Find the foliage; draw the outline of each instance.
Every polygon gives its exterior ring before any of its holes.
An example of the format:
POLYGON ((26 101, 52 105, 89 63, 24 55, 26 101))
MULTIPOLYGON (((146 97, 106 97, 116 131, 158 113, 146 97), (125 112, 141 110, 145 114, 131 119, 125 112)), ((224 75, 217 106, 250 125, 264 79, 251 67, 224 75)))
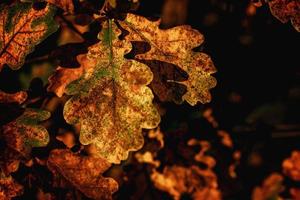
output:
MULTIPOLYGON (((124 193, 134 180, 139 191, 134 191, 133 199, 141 199, 147 190, 141 182, 145 183, 162 196, 158 198, 153 194, 153 199, 166 198, 181 199, 188 198, 200 200, 218 200, 231 195, 224 192, 222 181, 239 181, 239 169, 244 155, 230 135, 217 120, 210 106, 201 106, 211 101, 212 97, 210 90, 216 86, 217 82, 213 75, 217 71, 210 56, 202 52, 205 37, 191 25, 163 26, 162 20, 153 20, 134 13, 140 3, 135 0, 106 0, 102 2, 87 0, 76 1, 70 0, 14 0, 0 5, 0 72, 5 74, 9 70, 19 70, 25 87, 30 86, 23 91, 12 91, 0 90, 0 199, 100 199, 127 198, 117 194, 118 189, 124 193), (187 127, 185 120, 189 120, 208 128, 208 134, 197 135, 187 127), (175 107, 180 108, 195 106, 196 112, 187 116, 170 112, 166 107, 171 105, 175 107), (169 115, 174 119, 167 128, 163 126, 169 115), (36 75, 48 79, 46 86, 36 75), (35 73, 24 75, 31 69, 36 69, 35 73), (49 69, 55 69, 53 73, 49 76, 49 69), (223 152, 228 160, 222 160, 223 152)), ((280 199, 284 189, 284 179, 288 178, 296 182, 300 180, 299 159, 299 151, 293 151, 292 156, 282 162, 282 173, 273 173, 259 186, 254 189, 252 195, 253 200, 280 199)), ((274 0, 268 2, 273 15, 283 22, 291 21, 296 30, 299 31, 299 8, 298 1, 280 1, 274 0)), ((261 164, 259 155, 249 155, 249 162, 256 166, 261 164)), ((289 195, 295 199, 299 198, 299 188, 290 186, 289 195)), ((264 110, 259 110, 259 114, 250 115, 250 124, 258 121, 261 113, 266 114, 264 110)), ((241 98, 234 98, 238 103, 241 98)))

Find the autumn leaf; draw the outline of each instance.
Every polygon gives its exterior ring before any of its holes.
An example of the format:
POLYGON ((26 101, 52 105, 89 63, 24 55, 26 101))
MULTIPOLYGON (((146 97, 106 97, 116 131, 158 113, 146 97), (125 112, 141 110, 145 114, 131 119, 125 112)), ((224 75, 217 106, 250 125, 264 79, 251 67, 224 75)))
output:
POLYGON ((13 198, 22 194, 23 192, 23 187, 14 180, 11 176, 7 176, 0 172, 0 199, 3 200, 9 200, 13 198))
POLYGON ((154 156, 153 155, 150 151, 147 151, 143 153, 137 153, 136 152, 135 157, 139 163, 144 163, 151 164, 156 167, 156 168, 160 166, 160 161, 156 160, 154 160, 154 156))
POLYGON ((50 154, 47 163, 48 168, 50 169, 54 176, 55 181, 63 178, 88 197, 94 199, 112 199, 111 195, 118 189, 118 183, 111 178, 105 178, 100 175, 109 168, 110 164, 104 159, 99 157, 85 156, 80 155, 74 153, 69 150, 63 149, 54 149, 50 154))
POLYGON ((67 12, 72 13, 70 14, 74 14, 74 7, 73 0, 21 0, 21 2, 30 3, 39 2, 44 1, 54 5, 62 9, 67 12))
POLYGON ((75 95, 65 104, 64 111, 64 116, 67 122, 71 124, 80 123, 81 127, 80 138, 80 142, 85 145, 92 144, 96 147, 100 156, 112 163, 118 163, 128 157, 128 152, 140 149, 143 144, 142 128, 150 129, 156 127, 160 121, 160 117, 157 110, 152 103, 153 97, 151 90, 147 86, 151 81, 153 76, 151 70, 145 65, 136 61, 125 59, 123 56, 131 50, 131 46, 129 42, 119 40, 120 31, 111 20, 105 23, 103 28, 99 35, 100 42, 90 47, 87 56, 88 64, 81 78, 71 83, 66 89, 66 93, 70 95, 75 95))
POLYGON ((291 23, 298 32, 300 32, 300 2, 297 0, 270 0, 269 2, 268 0, 269 7, 271 11, 272 15, 273 15, 279 20, 283 23, 287 23, 290 19, 291 23))
POLYGON ((207 151, 210 150, 211 146, 209 142, 204 140, 201 140, 199 141, 193 138, 188 141, 188 145, 190 146, 194 146, 199 145, 201 147, 199 152, 194 156, 194 158, 196 161, 201 163, 205 165, 210 169, 211 169, 216 165, 216 161, 212 156, 206 155, 207 151))
POLYGON ((262 186, 258 187, 256 187, 253 191, 252 196, 252 200, 268 200, 272 199, 277 200, 281 200, 281 198, 279 195, 283 190, 284 188, 282 184, 283 182, 283 178, 280 174, 276 173, 272 173, 271 175, 266 178, 263 182, 262 186))
POLYGON ((5 141, 7 146, 17 152, 24 157, 28 159, 32 147, 43 147, 47 145, 49 141, 49 136, 47 130, 42 126, 37 124, 40 122, 47 119, 50 117, 50 113, 48 111, 44 111, 35 109, 28 108, 22 115, 15 120, 3 126, 3 131, 2 136, 5 141))
POLYGON ((188 168, 183 167, 174 165, 175 166, 168 166, 164 168, 163 173, 158 173, 160 172, 154 171, 151 175, 151 179, 153 182, 155 187, 161 190, 169 193, 175 200, 179 200, 182 194, 187 193, 185 194, 190 194, 190 197, 195 200, 221 200, 221 194, 218 188, 217 177, 213 171, 209 170, 203 170, 196 166, 192 166, 188 168))
POLYGON ((71 0, 45 0, 49 3, 56 5, 58 7, 62 8, 63 10, 72 14, 74 14, 74 8, 73 1, 71 0))
POLYGON ((20 104, 24 102, 27 98, 27 93, 23 91, 17 92, 13 94, 6 93, 0 90, 0 103, 16 103, 20 104))
POLYGON ((55 12, 54 6, 48 5, 44 8, 39 10, 35 10, 32 6, 32 4, 26 3, 16 3, 15 5, 0 8, 0 71, 5 63, 11 68, 15 70, 20 68, 23 64, 26 56, 33 51, 35 45, 39 43, 51 34, 57 30, 58 26, 53 19, 55 12))
POLYGON ((283 172, 285 175, 289 176, 292 180, 299 181, 300 181, 300 151, 294 151, 291 153, 291 157, 288 158, 284 160, 282 164, 283 172))
POLYGON ((148 52, 135 56, 136 59, 149 61, 150 60, 156 60, 173 64, 175 65, 188 74, 188 79, 183 81, 171 80, 167 80, 169 82, 179 83, 187 87, 187 91, 181 98, 194 106, 197 102, 206 103, 212 99, 208 89, 215 87, 217 81, 210 75, 216 72, 216 70, 209 56, 206 54, 198 52, 194 52, 192 49, 202 44, 204 40, 204 36, 196 30, 187 25, 179 26, 169 29, 163 30, 159 28, 160 21, 152 22, 143 17, 131 14, 127 14, 126 20, 120 22, 121 26, 130 32, 126 37, 127 41, 146 42, 150 44, 151 48, 148 52))
POLYGON ((54 74, 49 77, 49 85, 47 89, 48 92, 54 92, 58 97, 62 97, 62 96, 65 92, 66 86, 68 86, 71 82, 80 78, 86 69, 89 65, 89 61, 85 55, 82 54, 77 56, 77 59, 80 64, 81 62, 81 66, 78 68, 70 68, 58 67, 54 73, 54 74))

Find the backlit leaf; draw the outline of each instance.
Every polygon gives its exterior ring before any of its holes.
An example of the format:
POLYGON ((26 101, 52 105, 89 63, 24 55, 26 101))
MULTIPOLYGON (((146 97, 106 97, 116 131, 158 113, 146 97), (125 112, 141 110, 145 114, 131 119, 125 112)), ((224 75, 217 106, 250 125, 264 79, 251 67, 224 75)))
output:
POLYGON ((300 32, 300 1, 296 0, 269 0, 268 3, 272 14, 283 23, 285 23, 289 21, 290 19, 291 23, 298 32, 300 32))
POLYGON ((289 176, 292 180, 299 181, 300 181, 300 151, 294 151, 291 153, 291 157, 288 158, 284 160, 282 164, 283 172, 285 175, 289 176))
POLYGON ((23 192, 23 187, 14 180, 11 176, 7 176, 0 172, 0 199, 3 200, 9 200, 13 198, 22 194, 23 192))
POLYGON ((188 79, 183 81, 171 80, 167 81, 172 82, 179 83, 187 87, 187 92, 182 96, 182 100, 186 100, 189 104, 194 105, 198 102, 205 103, 209 102, 212 99, 208 89, 215 87, 217 81, 210 75, 216 72, 216 70, 209 56, 206 54, 198 52, 194 52, 192 49, 202 44, 204 40, 204 36, 196 30, 187 25, 174 27, 174 28, 163 30, 159 28, 160 21, 152 22, 143 17, 131 14, 127 14, 126 20, 120 22, 121 26, 130 32, 126 37, 127 40, 132 41, 146 42, 150 44, 151 48, 148 52, 136 56, 137 59, 144 60, 156 60, 168 63, 174 64, 188 74, 188 79))
POLYGON ((217 177, 214 172, 208 169, 207 170, 203 170, 196 166, 192 166, 188 168, 183 167, 174 165, 175 166, 168 166, 164 168, 163 173, 158 173, 160 172, 154 171, 151 175, 151 179, 153 182, 155 187, 161 190, 169 193, 173 198, 173 199, 177 200, 181 199, 181 195, 186 194, 190 195, 191 199, 198 200, 221 200, 221 194, 218 188, 217 177))
POLYGON ((77 58, 78 62, 82 64, 81 65, 79 68, 68 68, 58 67, 53 75, 49 77, 49 85, 47 89, 50 92, 54 92, 58 97, 62 97, 62 96, 65 92, 65 90, 66 86, 70 84, 72 81, 76 80, 81 77, 84 72, 86 66, 88 66, 88 60, 85 55, 78 55, 77 58))
POLYGON ((54 21, 53 18, 55 11, 54 6, 48 5, 44 8, 39 10, 35 10, 30 3, 17 3, 9 7, 4 7, 0 8, 0 71, 5 63, 6 64, 15 70, 20 68, 23 64, 26 56, 33 51, 35 45, 39 43, 52 33, 56 31, 58 27, 54 21))
POLYGON ((128 152, 140 149, 143 144, 142 128, 152 129, 156 127, 160 121, 160 117, 156 109, 152 103, 153 97, 151 90, 147 86, 151 81, 153 76, 151 70, 145 65, 136 61, 125 59, 123 56, 131 50, 131 46, 129 42, 119 40, 120 31, 112 20, 105 23, 103 28, 99 36, 100 42, 90 47, 87 56, 88 64, 81 78, 71 83, 66 89, 66 93, 70 95, 75 95, 65 104, 64 111, 64 116, 67 122, 71 124, 80 123, 81 127, 80 138, 80 142, 85 145, 92 144, 96 147, 100 156, 107 159, 112 163, 118 163, 128 157, 128 152))
POLYGON ((32 147, 43 147, 47 145, 49 141, 49 136, 47 130, 42 126, 37 124, 40 122, 49 118, 51 114, 47 111, 45 111, 34 109, 26 109, 24 113, 19 117, 15 120, 9 123, 3 127, 3 137, 5 141, 7 146, 22 155, 23 157, 28 158, 30 152, 32 147))
POLYGON ((13 94, 6 93, 0 90, 0 103, 16 103, 20 104, 24 102, 27 98, 27 93, 23 91, 18 92, 13 94))
POLYGON ((282 192, 284 188, 282 184, 283 182, 283 176, 277 173, 273 173, 270 175, 263 181, 262 186, 258 187, 255 187, 252 194, 252 200, 279 200, 283 199, 278 195, 282 192))
MULTIPOLYGON (((60 149, 56 149, 51 152, 47 164, 48 168, 50 169, 54 176, 55 181, 57 181, 62 178, 64 179, 88 197, 94 199, 112 199, 111 195, 118 189, 118 183, 111 178, 104 178, 101 174, 109 168, 110 164, 106 160, 99 157, 85 156, 80 155, 74 153, 69 150, 60 149)), ((57 185, 56 182, 53 183, 57 185)))

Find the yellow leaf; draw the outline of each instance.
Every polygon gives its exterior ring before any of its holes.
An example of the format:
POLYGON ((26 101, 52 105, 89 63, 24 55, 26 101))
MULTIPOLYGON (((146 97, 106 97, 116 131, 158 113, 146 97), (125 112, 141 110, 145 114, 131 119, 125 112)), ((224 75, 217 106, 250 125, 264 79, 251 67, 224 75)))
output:
POLYGON ((143 144, 142 128, 150 129, 156 127, 160 121, 160 117, 158 112, 152 103, 153 97, 151 90, 147 86, 151 81, 153 76, 151 70, 145 65, 136 61, 125 59, 123 56, 131 50, 131 46, 129 42, 119 40, 120 31, 112 20, 105 23, 103 28, 99 35, 100 42, 90 47, 87 56, 88 61, 83 74, 81 78, 71 83, 66 89, 66 93, 70 95, 75 95, 65 104, 64 111, 64 116, 67 122, 71 124, 80 123, 81 127, 80 138, 80 142, 85 145, 93 144, 96 148, 99 156, 105 158, 112 163, 118 163, 128 157, 128 152, 140 149, 143 144))
POLYGON ((186 100, 189 104, 194 105, 198 103, 196 102, 207 103, 212 99, 208 89, 215 87, 217 81, 210 75, 216 72, 216 70, 209 56, 206 54, 198 52, 194 52, 192 49, 202 44, 204 40, 204 36, 196 30, 186 25, 176 27, 169 29, 163 30, 159 28, 160 21, 152 22, 143 17, 131 14, 127 14, 126 20, 120 22, 121 26, 130 32, 126 37, 127 40, 132 41, 146 42, 150 44, 151 48, 148 52, 138 55, 136 55, 136 58, 142 60, 156 60, 173 64, 180 68, 188 74, 188 79, 183 81, 169 80, 167 81, 179 83, 187 87, 187 92, 182 96, 182 100, 186 100))

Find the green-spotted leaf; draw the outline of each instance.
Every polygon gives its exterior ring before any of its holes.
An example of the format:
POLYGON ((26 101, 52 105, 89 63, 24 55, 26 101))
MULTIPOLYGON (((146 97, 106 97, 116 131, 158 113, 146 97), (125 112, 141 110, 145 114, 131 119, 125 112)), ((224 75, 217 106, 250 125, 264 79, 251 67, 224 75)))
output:
POLYGON ((35 10, 30 3, 17 3, 10 6, 0 7, 0 71, 5 64, 6 64, 15 70, 20 68, 23 64, 26 56, 33 51, 35 45, 39 43, 52 33, 56 31, 58 27, 54 20, 55 10, 53 6, 49 5, 42 9, 35 10))
POLYGON ((90 65, 84 67, 85 71, 79 79, 71 83, 66 89, 66 93, 74 96, 65 104, 64 111, 64 116, 67 122, 71 124, 80 123, 81 127, 80 138, 80 142, 85 145, 91 144, 95 146, 99 155, 112 163, 118 163, 128 157, 128 152, 142 148, 143 143, 142 128, 150 129, 156 127, 160 121, 160 117, 158 112, 152 103, 153 97, 151 90, 147 86, 151 81, 153 77, 151 70, 145 65, 134 60, 125 59, 123 56, 131 50, 131 44, 123 40, 119 40, 120 31, 112 20, 105 23, 103 28, 99 35, 100 42, 90 47, 86 58, 89 61, 84 63, 90 65))
MULTIPOLYGON (((185 25, 163 30, 159 28, 160 21, 152 22, 143 17, 131 14, 127 14, 126 20, 120 22, 121 26, 129 32, 125 39, 129 41, 146 42, 150 44, 151 48, 148 52, 134 56, 139 60, 154 61, 159 61, 172 64, 176 66, 181 70, 187 73, 189 79, 185 80, 168 79, 165 83, 177 83, 186 86, 187 91, 183 94, 182 99, 193 105, 197 104, 197 102, 206 103, 212 99, 209 90, 210 89, 216 86, 216 79, 210 75, 216 72, 216 70, 210 57, 206 54, 193 51, 192 49, 202 44, 204 40, 204 36, 197 31, 189 26, 185 25)), ((161 98, 161 91, 165 91, 166 86, 160 86, 156 85, 153 89, 156 94, 162 99, 169 99, 164 97, 161 98)), ((169 68, 169 72, 163 72, 169 74, 168 78, 175 77, 175 71, 169 68)), ((170 87, 171 92, 166 92, 162 94, 170 93, 170 95, 176 96, 176 89, 170 87)), ((182 89, 180 89, 178 93, 182 93, 182 89)))
POLYGON ((28 158, 31 151, 32 147, 43 147, 47 145, 49 141, 49 136, 47 130, 42 126, 37 124, 40 122, 49 118, 51 114, 47 111, 45 111, 34 109, 26 109, 24 113, 20 117, 4 126, 3 127, 3 131, 2 135, 8 147, 21 154, 23 157, 28 158))

